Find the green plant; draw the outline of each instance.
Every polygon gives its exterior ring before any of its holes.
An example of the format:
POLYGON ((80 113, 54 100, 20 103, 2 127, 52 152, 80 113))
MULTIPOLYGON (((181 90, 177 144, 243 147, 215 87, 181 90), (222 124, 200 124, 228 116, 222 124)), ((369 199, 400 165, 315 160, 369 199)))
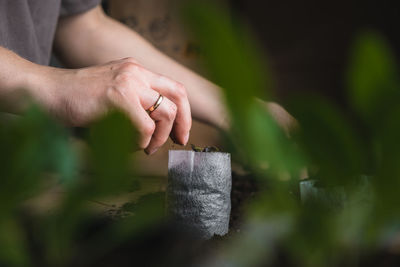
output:
MULTIPOLYGON (((290 101, 287 107, 299 122, 300 127, 288 138, 263 107, 253 97, 262 95, 266 99, 272 96, 273 79, 260 59, 249 34, 220 9, 207 3, 190 2, 185 9, 190 28, 200 41, 210 77, 225 89, 225 95, 232 119, 232 128, 229 137, 235 158, 248 166, 258 179, 260 190, 247 209, 245 223, 242 232, 220 242, 222 247, 207 260, 204 266, 250 266, 295 264, 301 266, 349 266, 374 264, 369 255, 383 251, 383 256, 394 241, 400 227, 398 192, 400 181, 399 146, 400 86, 397 69, 388 45, 378 33, 364 32, 356 39, 348 74, 348 91, 352 106, 352 119, 332 102, 317 95, 301 95, 290 101), (311 178, 316 179, 325 189, 341 187, 348 197, 346 208, 333 210, 327 202, 316 199, 302 205, 296 190, 299 173, 306 167, 311 178), (371 189, 368 203, 360 192, 360 183, 367 175, 371 189), (283 253, 286 261, 277 256, 283 253)), ((104 219, 90 209, 89 200, 111 197, 124 193, 127 189, 138 190, 140 182, 134 172, 129 160, 134 142, 135 132, 128 120, 118 112, 113 113, 93 125, 84 139, 87 146, 86 153, 78 153, 70 139, 70 133, 51 119, 36 106, 15 121, 0 122, 0 158, 2 165, 0 169, 0 266, 89 266, 103 263, 102 256, 130 240, 141 240, 151 227, 163 222, 163 194, 146 195, 137 202, 124 205, 123 209, 132 216, 102 224, 104 219), (64 192, 50 212, 36 212, 26 202, 42 194, 55 185, 61 185, 64 192)), ((170 262, 164 261, 164 265, 178 266, 176 258, 170 262)), ((172 235, 167 242, 169 247, 176 237, 172 235)), ((186 247, 190 242, 185 239, 181 242, 186 247)), ((152 241, 151 248, 159 241, 152 241)), ((115 254, 115 262, 120 254, 115 254)))
POLYGON ((231 137, 233 145, 243 162, 248 162, 261 181, 268 185, 252 205, 247 220, 247 231, 232 241, 214 261, 209 262, 209 266, 258 266, 262 263, 272 265, 277 245, 284 249, 287 257, 300 266, 330 266, 341 265, 352 266, 368 261, 362 257, 370 251, 380 251, 395 239, 395 233, 399 231, 397 186, 399 182, 398 154, 399 116, 400 84, 398 78, 398 70, 394 63, 390 48, 381 35, 368 31, 361 33, 355 43, 348 73, 348 90, 353 110, 351 116, 329 101, 317 95, 297 95, 286 107, 298 121, 300 126, 293 134, 293 139, 288 139, 265 111, 254 100, 260 89, 267 89, 266 100, 271 94, 272 77, 260 72, 263 68, 247 33, 237 25, 233 25, 231 18, 221 9, 203 2, 187 4, 185 13, 190 26, 201 43, 206 65, 212 79, 224 88, 233 123, 231 137), (307 167, 310 176, 330 188, 343 187, 349 199, 345 209, 333 210, 325 203, 317 200, 302 206, 299 199, 293 196, 293 184, 298 184, 298 174, 302 167, 307 167), (371 177, 369 181, 372 189, 369 204, 359 199, 360 177, 367 174, 371 177), (260 168, 267 161, 268 169, 260 168))
POLYGON ((131 153, 134 148, 135 132, 128 119, 122 114, 115 112, 94 124, 88 131, 85 140, 88 146, 85 153, 79 153, 70 138, 70 133, 50 118, 37 107, 33 107, 25 114, 10 121, 1 121, 0 134, 0 157, 2 164, 0 171, 1 186, 0 223, 0 245, 3 249, 0 253, 0 266, 69 266, 74 260, 79 259, 82 266, 89 265, 104 253, 113 249, 136 233, 158 222, 164 213, 160 209, 152 204, 159 201, 141 201, 133 216, 116 222, 108 222, 106 227, 92 236, 82 239, 90 229, 85 229, 100 219, 99 214, 90 209, 90 200, 97 200, 125 193, 127 189, 138 190, 137 186, 131 187, 138 182, 131 166, 131 153), (41 211, 30 207, 32 200, 45 194, 56 185, 61 186, 63 192, 49 200, 55 202, 55 207, 41 211))
POLYGON ((205 148, 194 146, 196 145, 191 144, 191 147, 193 151, 198 152, 219 152, 220 150, 216 147, 210 146, 212 147, 203 147, 205 148))

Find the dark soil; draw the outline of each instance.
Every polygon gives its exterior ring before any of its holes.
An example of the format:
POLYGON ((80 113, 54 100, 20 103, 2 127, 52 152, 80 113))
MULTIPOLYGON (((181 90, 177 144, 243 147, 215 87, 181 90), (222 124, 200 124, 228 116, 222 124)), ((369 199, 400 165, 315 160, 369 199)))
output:
POLYGON ((245 208, 247 203, 255 196, 258 191, 258 187, 256 181, 254 177, 250 175, 242 176, 232 173, 232 180, 231 203, 230 226, 230 231, 239 232, 242 223, 243 223, 245 208))
MULTIPOLYGON (((246 203, 256 194, 258 188, 255 179, 250 176, 241 176, 233 173, 232 178, 230 232, 223 237, 217 236, 207 241, 202 240, 192 231, 185 230, 165 218, 165 192, 154 193, 145 195, 135 202, 125 204, 121 207, 110 206, 105 216, 94 213, 81 222, 78 228, 79 230, 72 239, 74 249, 68 257, 68 262, 61 266, 87 267, 123 266, 194 266, 218 252, 231 237, 239 234, 243 222, 246 203), (139 230, 132 234, 131 230, 126 230, 126 226, 130 228, 136 224, 139 230), (151 218, 157 213, 160 218, 151 218)), ((40 224, 40 220, 35 220, 28 214, 21 219, 29 237, 30 249, 30 254, 35 266, 47 267, 53 266, 45 262, 45 255, 40 224)))
POLYGON ((199 239, 195 233, 185 231, 169 221, 163 220, 158 225, 149 225, 146 229, 114 247, 114 249, 104 251, 101 255, 96 252, 96 243, 93 243, 93 237, 104 232, 112 225, 125 221, 129 221, 137 215, 142 216, 149 207, 156 208, 161 214, 164 209, 165 193, 161 192, 146 195, 134 203, 127 203, 120 208, 111 208, 103 219, 97 219, 88 223, 87 227, 83 228, 83 232, 78 240, 80 251, 71 261, 67 266, 72 266, 76 267, 83 266, 87 267, 94 266, 98 267, 107 266, 133 266, 132 262, 137 266, 194 266, 218 252, 225 242, 234 236, 240 234, 240 229, 244 219, 244 214, 246 203, 253 198, 258 190, 256 180, 251 176, 241 176, 233 173, 232 178, 232 190, 231 195, 232 205, 231 209, 230 232, 225 236, 216 236, 210 240, 206 241, 199 239))
MULTIPOLYGON (((257 183, 255 179, 252 175, 248 175, 242 176, 232 172, 231 208, 230 221, 229 227, 231 233, 240 232, 240 227, 243 222, 245 209, 246 205, 257 193, 258 189, 257 183)), ((116 220, 122 219, 130 216, 134 214, 137 207, 142 205, 145 202, 153 201, 154 203, 159 205, 165 197, 165 192, 159 192, 143 196, 138 202, 131 202, 124 204, 121 208, 114 207, 110 208, 107 212, 107 216, 116 220)))

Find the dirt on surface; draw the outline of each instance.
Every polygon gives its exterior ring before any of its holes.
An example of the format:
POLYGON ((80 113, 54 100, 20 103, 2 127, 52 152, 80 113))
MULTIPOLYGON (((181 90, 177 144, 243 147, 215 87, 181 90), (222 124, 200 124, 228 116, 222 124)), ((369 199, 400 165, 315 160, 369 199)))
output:
MULTIPOLYGON (((121 267, 142 266, 184 267, 197 266, 210 266, 206 263, 215 256, 219 256, 229 242, 243 233, 241 230, 246 216, 246 205, 261 192, 261 188, 254 177, 250 175, 238 175, 233 172, 232 179, 230 230, 226 236, 215 236, 207 241, 199 239, 195 234, 184 230, 167 220, 162 219, 156 224, 140 225, 137 232, 127 232, 126 236, 115 237, 115 233, 122 233, 127 226, 136 223, 139 218, 145 218, 149 208, 154 209, 153 214, 163 214, 165 202, 165 191, 155 192, 144 195, 134 202, 128 202, 119 207, 115 206, 110 208, 106 215, 91 218, 82 225, 76 236, 74 253, 63 266, 83 267, 100 267, 117 266, 121 267)), ((37 226, 30 217, 26 217, 23 221, 31 242, 31 256, 35 263, 33 266, 50 267, 43 262, 45 256, 41 250, 40 233, 36 232, 37 226)), ((387 251, 372 251, 366 255, 362 255, 358 266, 400 266, 399 254, 392 254, 387 251)), ((285 249, 278 246, 274 253, 273 263, 267 266, 299 266, 298 262, 285 249)))
MULTIPOLYGON (((230 232, 240 232, 240 227, 243 222, 246 205, 256 194, 258 192, 258 188, 256 180, 252 175, 239 175, 233 172, 232 175, 231 206, 230 221, 229 226, 230 232)), ((133 215, 136 207, 146 201, 154 199, 154 201, 158 200, 160 203, 165 197, 165 192, 155 192, 147 195, 141 198, 136 202, 128 202, 120 207, 114 205, 109 208, 106 213, 106 216, 116 220, 122 219, 133 215)))
POLYGON ((258 188, 256 180, 250 175, 244 176, 233 173, 232 179, 230 229, 228 234, 224 236, 215 236, 211 239, 207 241, 201 240, 194 233, 183 230, 173 223, 167 220, 161 220, 159 224, 154 225, 150 225, 140 232, 101 255, 94 253, 96 259, 93 259, 89 252, 92 248, 93 244, 90 237, 102 232, 111 226, 125 221, 132 222, 136 215, 141 216, 146 215, 146 210, 150 208, 155 209, 162 214, 165 209, 165 191, 151 193, 143 196, 134 202, 128 202, 119 207, 115 206, 110 207, 103 218, 89 223, 81 235, 82 239, 78 240, 83 253, 78 253, 68 265, 76 267, 83 266, 87 267, 94 266, 98 267, 105 266, 132 266, 132 262, 137 266, 197 266, 196 264, 200 263, 216 254, 224 245, 228 241, 233 237, 240 234, 246 208, 246 204, 257 194, 258 188))

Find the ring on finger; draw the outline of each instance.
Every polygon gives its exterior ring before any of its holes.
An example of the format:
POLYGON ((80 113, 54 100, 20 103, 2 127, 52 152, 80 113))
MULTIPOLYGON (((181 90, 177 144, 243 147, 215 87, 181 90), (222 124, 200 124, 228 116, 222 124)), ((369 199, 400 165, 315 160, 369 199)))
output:
POLYGON ((146 110, 149 115, 159 107, 162 102, 164 97, 160 94, 159 95, 159 96, 155 103, 150 108, 146 110))

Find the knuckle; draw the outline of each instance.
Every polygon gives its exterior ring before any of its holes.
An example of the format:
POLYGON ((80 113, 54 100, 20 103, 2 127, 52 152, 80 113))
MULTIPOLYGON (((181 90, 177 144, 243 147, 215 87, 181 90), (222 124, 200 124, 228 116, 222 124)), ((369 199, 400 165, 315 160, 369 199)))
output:
POLYGON ((177 106, 173 103, 171 103, 168 105, 169 107, 166 112, 166 116, 169 121, 173 121, 175 119, 177 112, 177 106))
POLYGON ((141 66, 133 62, 130 62, 128 61, 121 64, 121 68, 120 71, 122 72, 126 72, 133 73, 141 70, 141 66))
POLYGON ((187 91, 185 87, 182 83, 176 81, 164 76, 160 76, 159 78, 162 84, 168 85, 171 94, 175 97, 173 98, 179 100, 187 98, 187 91))
POLYGON ((155 129, 155 123, 152 121, 150 121, 144 125, 142 130, 141 131, 142 135, 146 136, 144 137, 148 137, 152 135, 153 135, 153 133, 155 129))
POLYGON ((132 78, 130 73, 125 71, 126 72, 120 72, 116 77, 116 81, 124 84, 129 83, 132 79, 132 78))
POLYGON ((183 99, 187 98, 187 93, 186 89, 183 84, 179 83, 176 83, 175 90, 176 96, 181 99, 183 99))
POLYGON ((137 60, 132 57, 127 57, 121 60, 123 60, 123 61, 136 64, 138 63, 137 60))

